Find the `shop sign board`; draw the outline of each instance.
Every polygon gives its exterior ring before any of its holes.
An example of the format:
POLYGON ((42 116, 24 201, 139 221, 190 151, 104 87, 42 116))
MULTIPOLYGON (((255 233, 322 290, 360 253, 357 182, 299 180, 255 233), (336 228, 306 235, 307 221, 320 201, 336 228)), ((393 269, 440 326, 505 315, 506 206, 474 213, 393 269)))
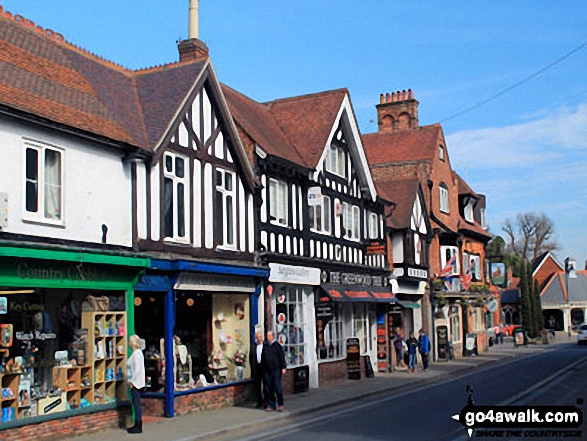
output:
POLYGON ((274 263, 269 263, 270 272, 269 281, 275 283, 285 283, 311 285, 320 285, 321 270, 317 268, 280 264, 274 263))
POLYGON ((293 374, 294 378, 294 382, 293 389, 294 394, 299 393, 307 392, 309 387, 309 366, 301 366, 294 368, 293 374))
POLYGON ((334 312, 333 311, 333 305, 330 303, 320 303, 315 305, 316 315, 316 320, 319 320, 326 324, 331 320, 332 320, 334 312))
POLYGON ((466 335, 465 340, 465 348, 464 355, 466 356, 470 356, 477 355, 477 334, 473 333, 470 333, 466 335))
POLYGON ((332 272, 323 271, 322 276, 322 281, 325 283, 347 285, 355 285, 381 287, 387 287, 387 278, 382 276, 376 276, 368 274, 355 273, 339 272, 330 271, 332 272))
POLYGON ((447 360, 449 359, 449 346, 448 333, 448 329, 447 325, 437 326, 437 336, 438 352, 438 356, 440 359, 447 360))
POLYGON ((256 287, 254 279, 236 276, 219 276, 207 274, 185 273, 180 273, 173 289, 180 290, 205 291, 223 292, 254 293, 256 287))
POLYGON ((491 280, 494 285, 500 287, 506 287, 507 285, 505 265, 506 264, 497 262, 495 263, 491 263, 491 280))
POLYGON ((358 338, 348 338, 346 343, 347 357, 346 361, 348 378, 351 379, 361 379, 361 364, 360 347, 360 343, 358 338))
POLYGON ((132 284, 137 275, 137 269, 134 268, 92 263, 54 260, 26 259, 2 259, 0 266, 0 284, 7 286, 16 286, 58 288, 88 288, 111 289, 123 289, 132 284))

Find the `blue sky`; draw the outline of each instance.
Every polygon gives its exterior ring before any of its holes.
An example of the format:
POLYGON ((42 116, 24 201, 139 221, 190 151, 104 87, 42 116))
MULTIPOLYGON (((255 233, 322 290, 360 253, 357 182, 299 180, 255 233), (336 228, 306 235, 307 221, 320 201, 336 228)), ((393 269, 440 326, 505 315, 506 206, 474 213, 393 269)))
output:
MULTIPOLYGON (((376 130, 376 105, 380 93, 411 88, 419 101, 420 124, 439 123, 530 75, 587 41, 587 3, 583 0, 558 1, 528 0, 505 1, 343 0, 200 0, 200 38, 207 43, 220 80, 260 101, 344 87, 349 89, 361 131, 368 133, 376 130)), ((553 220, 562 249, 558 256, 573 255, 581 268, 587 256, 587 47, 522 86, 477 109, 443 123, 451 164, 479 192, 488 195, 488 221, 493 232, 500 234, 503 220, 525 211, 544 212, 553 220)), ((0 0, 4 8, 63 34, 68 41, 130 68, 142 68, 178 60, 176 41, 187 37, 188 0, 106 0, 94 1, 0 0)))

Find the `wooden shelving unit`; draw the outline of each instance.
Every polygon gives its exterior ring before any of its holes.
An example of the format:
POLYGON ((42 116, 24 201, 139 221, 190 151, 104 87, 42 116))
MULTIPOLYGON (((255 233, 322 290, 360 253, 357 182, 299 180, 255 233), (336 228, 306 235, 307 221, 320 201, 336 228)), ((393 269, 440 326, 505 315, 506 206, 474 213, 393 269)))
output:
POLYGON ((12 416, 11 420, 18 418, 18 393, 20 378, 20 374, 2 374, 0 377, 0 386, 1 384, 0 398, 2 410, 2 414, 0 416, 4 416, 4 409, 10 408, 13 416, 12 416), (12 397, 5 397, 3 391, 6 389, 10 389, 12 392, 12 397))
POLYGON ((88 371, 80 374, 81 382, 85 377, 89 377, 91 383, 89 387, 80 387, 80 397, 85 398, 93 404, 100 404, 127 399, 126 370, 127 349, 126 336, 126 313, 110 311, 95 312, 84 311, 82 315, 82 328, 88 329, 88 371))

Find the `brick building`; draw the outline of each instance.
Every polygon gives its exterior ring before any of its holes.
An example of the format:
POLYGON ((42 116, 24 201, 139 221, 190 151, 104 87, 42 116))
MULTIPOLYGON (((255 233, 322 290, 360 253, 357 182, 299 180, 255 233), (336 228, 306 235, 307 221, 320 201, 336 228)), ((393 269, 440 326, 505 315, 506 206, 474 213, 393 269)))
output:
MULTIPOLYGON (((485 246, 492 236, 486 231, 485 218, 485 196, 476 193, 452 169, 444 135, 440 124, 420 126, 418 120, 418 102, 409 90, 380 95, 380 103, 376 106, 379 132, 364 135, 363 139, 374 179, 378 186, 396 181, 413 180, 419 182, 424 204, 430 219, 431 228, 428 251, 429 274, 427 280, 429 288, 422 302, 430 305, 422 312, 424 328, 442 333, 441 344, 448 338, 453 346, 455 355, 469 353, 473 350, 483 350, 486 346, 486 301, 493 296, 488 285, 485 270, 485 246), (468 334, 476 334, 476 349, 467 349, 465 343, 468 334)), ((446 349, 436 347, 437 354, 443 355, 446 349)), ((393 195, 385 195, 394 201, 393 195)))

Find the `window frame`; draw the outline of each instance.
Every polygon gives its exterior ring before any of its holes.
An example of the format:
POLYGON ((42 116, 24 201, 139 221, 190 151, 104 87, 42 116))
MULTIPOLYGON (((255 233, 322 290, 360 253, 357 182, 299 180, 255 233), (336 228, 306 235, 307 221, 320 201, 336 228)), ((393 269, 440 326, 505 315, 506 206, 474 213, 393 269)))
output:
POLYGON ((342 238, 356 242, 360 241, 361 237, 361 232, 360 211, 360 207, 343 201, 342 206, 341 227, 343 230, 342 238), (351 225, 347 229, 347 222, 350 222, 351 225), (352 234, 348 235, 349 230, 352 234))
POLYGON ((24 144, 23 179, 24 177, 23 196, 23 221, 38 223, 55 226, 64 226, 64 208, 64 204, 65 149, 54 145, 31 140, 25 140, 24 144), (46 156, 47 151, 55 152, 59 154, 59 218, 47 217, 47 184, 46 177, 47 173, 46 156), (36 175, 36 179, 34 181, 27 176, 27 152, 29 149, 37 152, 36 175), (36 211, 29 211, 27 208, 27 184, 29 181, 34 182, 36 186, 36 211))
POLYGON ((289 187, 287 182, 273 178, 269 178, 269 219, 272 224, 289 227, 289 187), (282 213, 283 220, 277 216, 280 213, 273 211, 279 208, 282 213), (281 208, 277 206, 281 204, 281 208))
POLYGON ((215 223, 215 237, 217 242, 216 247, 217 249, 237 250, 237 225, 238 223, 236 202, 237 188, 237 176, 235 171, 229 169, 219 168, 215 168, 214 173, 214 180, 215 197, 217 201, 219 192, 222 196, 222 205, 220 208, 216 202, 215 223), (232 210, 232 243, 228 243, 229 235, 229 231, 227 219, 227 208, 229 205, 232 210), (230 175, 232 185, 230 190, 226 188, 226 175, 230 175), (222 222, 222 242, 217 241, 219 240, 218 222, 222 222), (219 172, 222 176, 222 182, 219 186, 218 179, 219 172), (228 203, 228 198, 231 198, 231 204, 228 203))
POLYGON ((369 212, 368 217, 368 235, 369 239, 378 239, 379 237, 379 218, 378 214, 373 212, 369 212))
POLYGON ((293 327, 300 331, 297 342, 290 341, 291 332, 287 332, 287 340, 282 344, 288 368, 292 368, 309 363, 309 353, 308 338, 314 338, 306 332, 309 321, 307 305, 309 301, 307 292, 302 285, 280 284, 274 287, 276 292, 271 303, 272 314, 273 318, 272 322, 276 340, 278 340, 280 332, 277 320, 277 312, 278 298, 282 293, 285 297, 283 302, 279 303, 285 305, 287 313, 286 320, 282 326, 289 328, 293 327), (298 352, 298 363, 291 363, 292 357, 292 348, 296 348, 298 352), (293 311, 293 319, 290 321, 290 315, 293 311), (299 357, 299 353, 303 354, 301 358, 299 357))
POLYGON ((339 303, 332 303, 333 313, 333 318, 328 322, 324 328, 324 344, 326 348, 326 357, 321 358, 319 353, 320 347, 316 346, 318 362, 326 362, 338 360, 346 358, 346 352, 344 322, 345 324, 344 316, 343 305, 339 303), (331 342, 333 346, 333 355, 330 354, 330 347, 331 342))
POLYGON ((308 222, 311 231, 316 233, 328 235, 332 235, 332 204, 330 196, 322 194, 319 203, 309 206, 309 222, 308 222), (320 228, 317 228, 317 221, 318 217, 316 213, 319 206, 320 208, 320 228), (328 216, 325 216, 325 207, 328 207, 328 216), (325 228, 325 224, 324 219, 327 219, 328 229, 325 228))
POLYGON ((442 245, 440 248, 440 255, 441 267, 440 269, 444 268, 452 255, 456 256, 455 260, 456 266, 455 270, 451 276, 456 276, 460 275, 461 265, 459 255, 459 251, 458 247, 454 246, 442 245), (447 251, 450 251, 451 256, 449 258, 446 254, 447 251))
POLYGON ((439 188, 439 210, 446 214, 450 214, 449 193, 448 188, 445 183, 441 183, 438 188, 439 188))
POLYGON ((445 150, 443 145, 441 144, 440 143, 438 147, 439 155, 439 159, 444 162, 445 160, 445 150))
POLYGON ((342 178, 347 178, 347 159, 348 155, 346 151, 342 148, 331 143, 326 154, 325 163, 325 169, 326 171, 342 178), (333 165, 333 156, 336 158, 333 165), (342 166, 342 170, 340 169, 342 166))
POLYGON ((168 242, 189 243, 190 239, 190 223, 189 219, 190 207, 190 202, 189 198, 190 190, 190 163, 188 157, 174 152, 165 152, 162 158, 162 164, 163 186, 162 190, 163 196, 163 211, 162 215, 164 235, 164 241, 168 242), (173 221, 173 236, 168 236, 166 230, 167 226, 166 213, 166 201, 165 184, 166 180, 171 180, 173 187, 173 211, 172 215, 173 221), (178 187, 183 184, 183 208, 184 236, 179 235, 179 221, 180 217, 179 210, 179 194, 178 187), (183 160, 183 177, 177 176, 177 159, 183 160), (167 169, 166 158, 171 158, 172 165, 171 170, 167 169))
POLYGON ((469 223, 474 223, 474 207, 472 201, 473 200, 469 200, 463 209, 463 216, 465 220, 469 223))
POLYGON ((480 222, 481 226, 483 229, 487 229, 487 225, 485 208, 480 208, 480 222))

